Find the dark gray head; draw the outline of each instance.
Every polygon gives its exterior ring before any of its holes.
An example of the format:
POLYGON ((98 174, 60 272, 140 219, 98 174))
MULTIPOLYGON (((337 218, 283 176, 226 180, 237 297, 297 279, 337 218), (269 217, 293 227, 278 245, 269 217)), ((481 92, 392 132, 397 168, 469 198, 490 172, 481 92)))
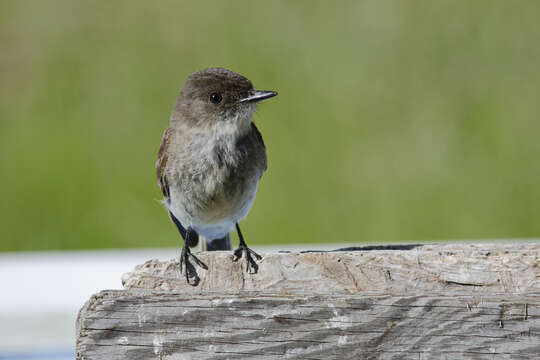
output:
POLYGON ((208 126, 221 122, 238 122, 238 118, 251 117, 256 103, 277 95, 275 91, 265 91, 255 90, 251 82, 246 78, 229 70, 221 68, 208 68, 194 73, 187 78, 179 96, 171 120, 190 122, 193 125, 201 125, 208 126))

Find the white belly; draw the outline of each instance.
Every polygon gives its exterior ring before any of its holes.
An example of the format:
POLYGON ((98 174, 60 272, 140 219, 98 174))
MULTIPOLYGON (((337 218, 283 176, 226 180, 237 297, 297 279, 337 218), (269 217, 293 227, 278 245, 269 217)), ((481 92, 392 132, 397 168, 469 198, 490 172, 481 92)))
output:
POLYGON ((244 219, 248 214, 253 204, 258 186, 258 181, 254 181, 249 188, 242 195, 240 199, 237 199, 236 203, 229 208, 223 209, 207 209, 203 212, 195 212, 189 213, 185 210, 192 207, 185 203, 187 200, 183 193, 174 188, 170 188, 170 201, 167 207, 186 229, 190 226, 202 236, 210 240, 224 237, 235 228, 235 224, 244 219))

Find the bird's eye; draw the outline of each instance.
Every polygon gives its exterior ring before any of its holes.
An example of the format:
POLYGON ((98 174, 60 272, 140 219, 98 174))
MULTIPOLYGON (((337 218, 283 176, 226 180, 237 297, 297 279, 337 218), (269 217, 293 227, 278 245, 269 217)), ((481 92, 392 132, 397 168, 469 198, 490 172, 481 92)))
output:
POLYGON ((217 104, 221 102, 222 101, 222 97, 220 93, 215 92, 210 95, 210 101, 215 104, 217 104))

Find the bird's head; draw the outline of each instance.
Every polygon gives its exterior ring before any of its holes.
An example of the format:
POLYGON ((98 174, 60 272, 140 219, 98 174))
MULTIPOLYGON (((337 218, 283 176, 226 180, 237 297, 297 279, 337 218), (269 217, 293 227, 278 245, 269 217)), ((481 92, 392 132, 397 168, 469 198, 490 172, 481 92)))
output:
POLYGON ((210 68, 196 72, 187 78, 178 98, 171 120, 188 122, 191 126, 204 127, 220 127, 224 125, 242 127, 249 126, 256 103, 277 95, 275 91, 255 90, 251 82, 245 77, 226 69, 220 68, 210 68))

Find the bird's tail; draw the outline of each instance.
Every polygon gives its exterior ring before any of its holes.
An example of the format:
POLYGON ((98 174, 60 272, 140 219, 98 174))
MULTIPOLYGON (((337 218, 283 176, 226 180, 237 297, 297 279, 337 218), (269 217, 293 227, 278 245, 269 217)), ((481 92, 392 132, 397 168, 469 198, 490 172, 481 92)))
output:
POLYGON ((232 245, 231 241, 230 234, 227 234, 225 237, 211 240, 202 238, 202 250, 205 251, 232 250, 232 245))

